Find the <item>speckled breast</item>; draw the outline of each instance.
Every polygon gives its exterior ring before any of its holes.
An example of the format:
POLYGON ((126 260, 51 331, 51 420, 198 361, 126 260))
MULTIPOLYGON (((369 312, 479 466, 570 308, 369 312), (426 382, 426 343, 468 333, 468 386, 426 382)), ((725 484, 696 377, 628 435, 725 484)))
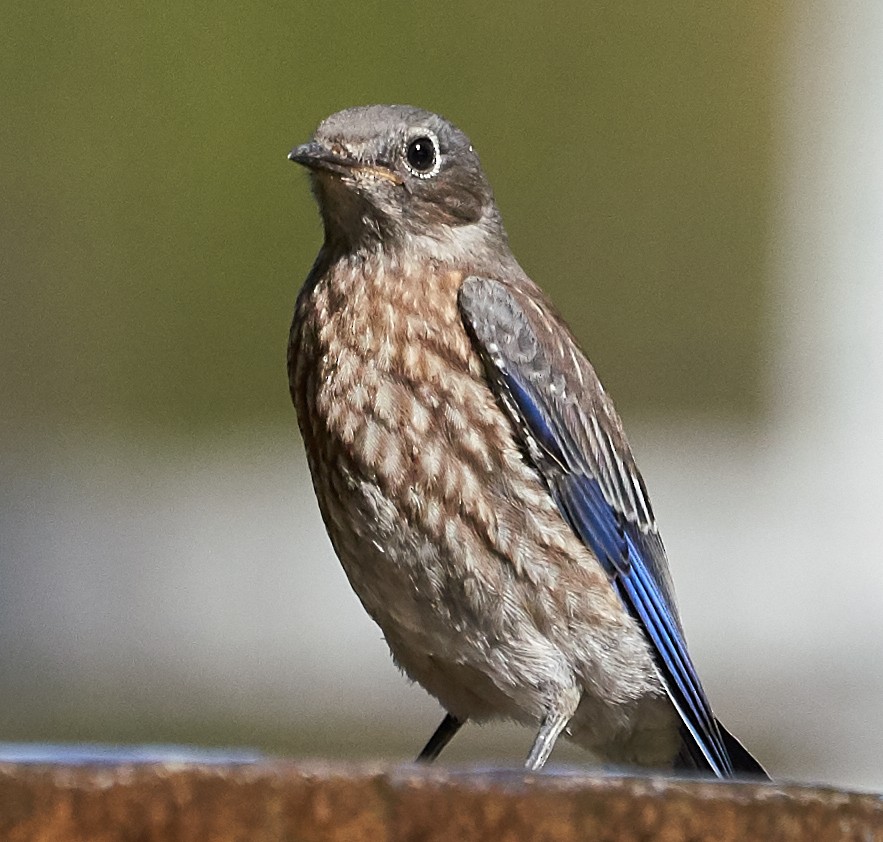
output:
MULTIPOLYGON (((382 261, 349 260, 320 271, 321 281, 308 281, 298 301, 289 360, 291 386, 319 502, 333 544, 359 596, 381 626, 391 598, 406 606, 416 600, 448 615, 461 609, 468 617, 445 616, 447 624, 471 623, 486 594, 502 595, 512 577, 534 581, 548 577, 555 566, 548 562, 574 541, 533 469, 525 464, 508 421, 485 384, 482 366, 472 349, 457 309, 457 292, 463 273, 435 269, 418 273, 382 261)), ((425 607, 415 606, 415 624, 426 623, 425 607)))

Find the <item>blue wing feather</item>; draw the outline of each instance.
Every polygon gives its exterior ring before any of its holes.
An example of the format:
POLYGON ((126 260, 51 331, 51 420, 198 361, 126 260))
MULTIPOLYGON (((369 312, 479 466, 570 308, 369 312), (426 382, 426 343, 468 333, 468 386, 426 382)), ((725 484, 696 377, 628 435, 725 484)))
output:
POLYGON ((766 777, 761 765, 716 721, 689 655, 675 605, 664 550, 645 489, 617 417, 594 372, 562 322, 556 318, 536 288, 525 279, 508 282, 470 276, 460 288, 459 304, 465 325, 485 365, 492 390, 508 412, 525 452, 546 484, 565 520, 606 570, 623 603, 643 629, 655 654, 660 677, 681 719, 683 744, 678 759, 684 766, 710 770, 721 778, 738 772, 766 777))
MULTIPOLYGON (((565 470, 548 478, 553 497, 573 530, 593 552, 612 577, 627 608, 643 627, 657 655, 659 666, 667 688, 685 726, 711 770, 719 776, 733 775, 732 766, 714 717, 699 680, 667 591, 653 574, 663 560, 653 555, 664 551, 658 539, 651 541, 635 524, 630 522, 607 501, 598 481, 589 475, 565 470)), ((566 454, 572 451, 573 443, 564 439, 559 424, 549 417, 532 394, 533 389, 508 370, 500 370, 500 377, 530 434, 540 446, 547 450, 556 463, 572 463, 566 454)))

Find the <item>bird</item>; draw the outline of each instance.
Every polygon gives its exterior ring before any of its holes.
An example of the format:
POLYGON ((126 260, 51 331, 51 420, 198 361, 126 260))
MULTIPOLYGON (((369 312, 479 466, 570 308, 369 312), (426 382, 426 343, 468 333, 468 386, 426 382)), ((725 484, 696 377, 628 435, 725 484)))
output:
POLYGON ((467 721, 511 720, 536 730, 524 768, 542 770, 561 734, 607 763, 725 777, 767 777, 761 765, 716 719, 688 651, 657 521, 618 414, 577 340, 544 292, 528 277, 513 254, 487 177, 469 137, 440 115, 408 105, 357 106, 330 115, 288 158, 308 169, 324 232, 324 241, 296 300, 288 347, 289 386, 319 507, 333 548, 359 600, 379 627, 397 667, 439 701, 446 714, 416 760, 431 763, 467 721))

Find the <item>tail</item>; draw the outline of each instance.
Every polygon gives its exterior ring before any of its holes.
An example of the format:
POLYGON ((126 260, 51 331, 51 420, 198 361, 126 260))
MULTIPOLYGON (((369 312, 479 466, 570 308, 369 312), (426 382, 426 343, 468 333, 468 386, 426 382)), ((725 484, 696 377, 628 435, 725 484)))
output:
MULTIPOLYGON (((719 720, 715 720, 725 749, 729 756, 731 771, 729 776, 742 777, 751 777, 766 780, 770 779, 768 774, 760 764, 728 730, 721 724, 719 720)), ((709 771, 710 767, 695 741, 684 728, 681 748, 675 762, 675 768, 680 769, 698 771, 709 771)))

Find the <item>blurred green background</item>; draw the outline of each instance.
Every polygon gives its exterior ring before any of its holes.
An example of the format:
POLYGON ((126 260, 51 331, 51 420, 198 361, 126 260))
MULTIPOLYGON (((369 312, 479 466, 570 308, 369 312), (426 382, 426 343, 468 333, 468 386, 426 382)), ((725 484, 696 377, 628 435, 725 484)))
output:
POLYGON ((441 112, 470 134, 491 177, 517 256, 566 313, 622 408, 630 415, 712 414, 749 417, 761 410, 758 384, 773 152, 771 131, 777 48, 782 27, 779 5, 757 2, 688 3, 390 3, 280 4, 7 3, 2 8, 2 147, 0 233, 3 282, 0 304, 0 410, 13 428, 134 427, 184 434, 293 423, 282 364, 292 302, 320 242, 320 230, 304 176, 285 157, 330 112, 353 104, 403 101, 441 112))

